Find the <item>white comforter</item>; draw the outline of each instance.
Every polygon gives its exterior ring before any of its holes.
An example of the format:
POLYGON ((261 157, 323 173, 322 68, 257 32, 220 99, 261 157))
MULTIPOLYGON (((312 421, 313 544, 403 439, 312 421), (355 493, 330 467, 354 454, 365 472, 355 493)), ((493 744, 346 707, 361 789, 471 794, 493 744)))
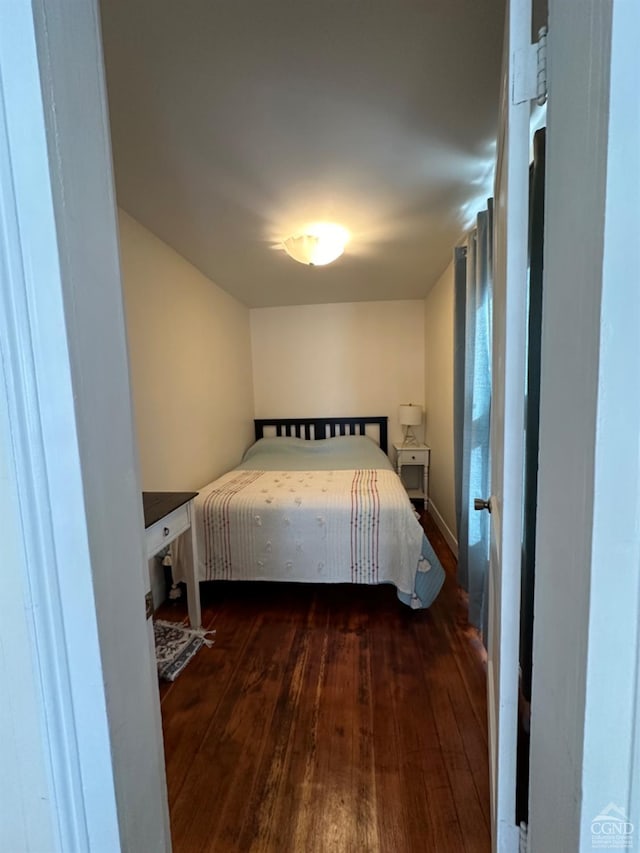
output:
POLYGON ((394 583, 401 592, 412 594, 424 536, 401 482, 394 472, 386 470, 282 471, 240 470, 236 469, 203 488, 195 502, 198 547, 197 576, 200 580, 222 579, 317 582, 394 583))

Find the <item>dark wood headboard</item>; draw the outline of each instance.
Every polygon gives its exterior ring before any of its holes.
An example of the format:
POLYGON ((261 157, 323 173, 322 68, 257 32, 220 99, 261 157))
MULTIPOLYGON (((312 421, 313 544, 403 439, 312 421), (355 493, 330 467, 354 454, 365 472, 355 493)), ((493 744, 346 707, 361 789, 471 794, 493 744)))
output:
POLYGON ((384 416, 376 417, 357 417, 282 419, 254 419, 256 441, 264 437, 264 427, 273 427, 277 437, 295 437, 307 440, 315 440, 342 435, 366 435, 366 425, 374 425, 378 427, 378 444, 385 454, 388 450, 387 427, 388 418, 384 416))

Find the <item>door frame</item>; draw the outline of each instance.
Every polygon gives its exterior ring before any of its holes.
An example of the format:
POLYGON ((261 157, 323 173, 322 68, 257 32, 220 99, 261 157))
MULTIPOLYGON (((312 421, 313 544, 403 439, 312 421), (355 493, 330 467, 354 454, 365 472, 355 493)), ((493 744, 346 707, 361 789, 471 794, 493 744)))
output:
POLYGON ((7 795, 14 806, 0 817, 0 839, 11 849, 43 849, 59 851, 171 850, 157 680, 144 612, 145 572, 142 507, 134 437, 99 16, 96 2, 71 3, 60 0, 11 1, 0 8, 0 262, 3 284, 0 294, 0 499, 4 538, 14 561, 9 582, 14 606, 4 608, 0 639, 2 677, 12 685, 11 702, 3 704, 7 795))
POLYGON ((544 288, 531 729, 529 820, 529 850, 596 850, 592 821, 612 803, 634 824, 634 851, 640 844, 640 528, 640 399, 638 387, 640 304, 637 251, 632 236, 640 232, 640 114, 638 106, 640 7, 630 0, 551 0, 549 7, 547 145, 545 203, 544 288))
POLYGON ((531 46, 532 0, 508 0, 506 5, 501 96, 494 198, 494 228, 491 405, 491 539, 488 588, 487 689, 492 834, 492 849, 501 853, 511 853, 519 848, 520 833, 516 823, 516 774, 521 554, 523 499, 525 365, 529 173, 530 101, 514 102, 515 81, 522 68, 516 62, 531 46))

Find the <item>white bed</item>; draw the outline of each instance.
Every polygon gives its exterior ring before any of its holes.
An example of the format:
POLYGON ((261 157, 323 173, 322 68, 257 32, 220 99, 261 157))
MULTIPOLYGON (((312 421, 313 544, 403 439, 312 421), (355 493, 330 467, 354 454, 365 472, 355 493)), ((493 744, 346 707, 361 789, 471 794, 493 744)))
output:
MULTIPOLYGON (((373 584, 393 583, 402 602, 414 608, 428 607, 436 597, 444 581, 444 571, 422 529, 405 490, 382 449, 368 435, 334 435, 339 431, 348 432, 338 426, 328 438, 304 438, 291 435, 260 438, 246 453, 240 466, 201 488, 195 502, 197 552, 194 556, 196 582, 211 580, 373 584)), ((181 564, 179 548, 174 555, 174 579, 190 581, 181 564)), ((381 429, 378 437, 387 438, 381 429)))

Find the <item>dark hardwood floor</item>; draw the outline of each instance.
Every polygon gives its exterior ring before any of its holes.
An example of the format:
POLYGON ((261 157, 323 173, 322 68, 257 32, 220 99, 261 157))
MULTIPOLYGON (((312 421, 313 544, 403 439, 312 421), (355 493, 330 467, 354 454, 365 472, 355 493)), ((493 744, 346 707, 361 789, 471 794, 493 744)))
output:
MULTIPOLYGON (((423 524, 447 571, 447 581, 436 603, 427 611, 413 611, 399 603, 392 586, 368 587, 291 584, 203 584, 203 625, 217 629, 215 646, 202 649, 174 684, 160 686, 174 853, 223 853, 229 851, 276 853, 424 853, 485 853, 490 850, 485 675, 481 646, 466 623, 466 606, 454 580, 455 560, 434 524, 426 515, 423 524)), ((181 605, 163 608, 161 618, 182 618, 181 605)))

